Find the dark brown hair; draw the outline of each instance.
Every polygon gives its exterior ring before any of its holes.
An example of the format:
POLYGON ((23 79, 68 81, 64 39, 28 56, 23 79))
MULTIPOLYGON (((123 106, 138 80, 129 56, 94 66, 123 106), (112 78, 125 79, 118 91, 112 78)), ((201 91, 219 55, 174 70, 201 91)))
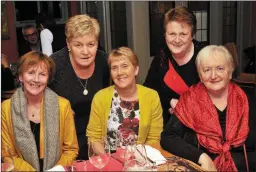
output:
POLYGON ((187 23, 190 27, 191 25, 192 31, 191 29, 192 36, 195 35, 197 28, 196 29, 197 24, 196 17, 188 8, 181 6, 177 6, 179 7, 173 8, 171 9, 166 12, 164 18, 164 28, 166 29, 167 24, 172 21, 176 21, 183 22, 187 23))

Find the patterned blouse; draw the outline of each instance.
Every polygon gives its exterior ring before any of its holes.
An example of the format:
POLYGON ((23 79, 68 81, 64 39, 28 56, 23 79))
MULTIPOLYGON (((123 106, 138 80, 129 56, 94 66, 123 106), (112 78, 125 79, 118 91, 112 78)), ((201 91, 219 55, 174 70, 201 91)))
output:
POLYGON ((111 152, 112 150, 113 152, 116 148, 115 142, 116 140, 116 130, 129 129, 133 131, 137 139, 139 127, 139 118, 140 114, 139 109, 139 101, 129 101, 121 100, 121 99, 116 90, 115 88, 112 99, 112 102, 108 119, 108 123, 107 134, 110 145, 111 152))

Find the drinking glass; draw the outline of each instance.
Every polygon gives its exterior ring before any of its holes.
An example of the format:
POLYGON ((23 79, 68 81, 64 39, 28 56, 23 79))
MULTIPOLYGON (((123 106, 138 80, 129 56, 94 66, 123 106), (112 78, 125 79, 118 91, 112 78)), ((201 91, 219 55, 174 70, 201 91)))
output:
POLYGON ((105 138, 100 141, 95 142, 89 141, 88 150, 88 156, 90 161, 93 166, 97 168, 101 171, 102 171, 102 168, 106 166, 108 164, 110 157, 110 146, 106 138, 105 138))
POLYGON ((146 164, 136 159, 131 159, 133 160, 130 160, 127 162, 126 163, 124 166, 123 171, 150 171, 154 170, 152 168, 149 164, 146 164))
POLYGON ((84 160, 75 160, 72 164, 74 167, 75 165, 76 171, 87 171, 87 162, 84 160))
POLYGON ((68 172, 72 172, 77 171, 76 167, 73 165, 68 165, 70 166, 66 166, 66 168, 68 172))
POLYGON ((137 144, 139 145, 134 145, 135 149, 134 147, 134 158, 142 163, 146 164, 149 163, 147 157, 145 146, 144 144, 137 144))
POLYGON ((127 146, 131 146, 135 144, 136 140, 135 134, 133 130, 129 129, 120 129, 122 130, 117 130, 116 133, 116 151, 117 155, 124 159, 125 158, 125 154, 127 146))

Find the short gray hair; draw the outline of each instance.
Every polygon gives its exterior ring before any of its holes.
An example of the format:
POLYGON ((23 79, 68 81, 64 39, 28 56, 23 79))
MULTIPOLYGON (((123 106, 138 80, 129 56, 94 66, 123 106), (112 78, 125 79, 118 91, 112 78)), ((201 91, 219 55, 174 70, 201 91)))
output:
POLYGON ((200 72, 201 63, 202 59, 216 57, 224 57, 228 62, 230 66, 232 72, 233 72, 235 67, 234 62, 234 60, 230 52, 223 46, 211 45, 209 45, 201 49, 196 58, 196 65, 198 73, 200 72))
POLYGON ((27 25, 25 25, 22 29, 22 33, 24 37, 25 31, 26 30, 32 28, 34 28, 36 31, 37 33, 37 29, 35 25, 29 24, 27 25))

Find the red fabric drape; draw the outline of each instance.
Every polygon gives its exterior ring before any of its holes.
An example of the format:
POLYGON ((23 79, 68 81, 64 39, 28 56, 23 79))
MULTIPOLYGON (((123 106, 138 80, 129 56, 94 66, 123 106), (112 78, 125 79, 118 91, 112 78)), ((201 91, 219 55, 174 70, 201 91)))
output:
POLYGON ((168 63, 169 61, 169 69, 165 75, 164 77, 164 81, 168 87, 178 94, 180 95, 184 92, 188 90, 190 88, 187 85, 175 70, 170 61, 169 59, 168 63))
POLYGON ((196 132, 199 143, 209 151, 218 155, 214 161, 218 171, 237 171, 237 169, 231 155, 230 150, 231 146, 236 147, 242 145, 245 141, 248 135, 249 129, 248 123, 249 113, 248 101, 245 94, 237 85, 233 83, 229 83, 228 88, 228 99, 226 119, 226 133, 225 137, 226 141, 223 140, 222 132, 218 117, 218 114, 209 96, 205 87, 202 83, 197 83, 199 84, 193 86, 186 92, 181 96, 177 105, 175 108, 175 114, 182 123, 196 132))

